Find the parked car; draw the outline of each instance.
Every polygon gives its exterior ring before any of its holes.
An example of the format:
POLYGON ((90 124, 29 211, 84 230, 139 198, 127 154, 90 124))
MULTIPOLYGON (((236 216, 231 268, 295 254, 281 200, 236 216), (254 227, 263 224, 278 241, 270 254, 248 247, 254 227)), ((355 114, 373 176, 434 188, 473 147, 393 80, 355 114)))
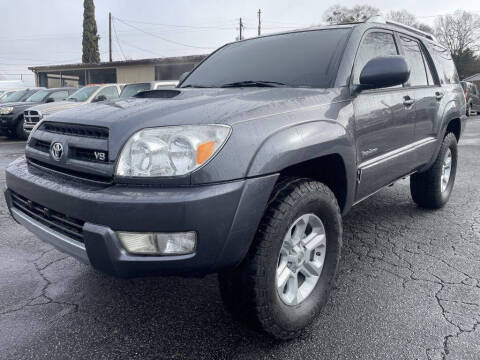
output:
POLYGON ((24 130, 24 122, 29 119, 24 117, 24 110, 34 105, 44 103, 49 103, 64 100, 77 89, 73 88, 53 88, 51 89, 42 89, 35 92, 23 101, 17 102, 10 102, 0 107, 0 115, 2 132, 10 137, 16 137, 19 139, 26 139, 27 135, 24 130))
POLYGON ((27 88, 16 88, 12 89, 6 89, 1 91, 0 98, 0 104, 6 102, 7 102, 7 96, 12 93, 22 90, 24 90, 27 88))
POLYGON ((106 84, 100 85, 92 84, 79 89, 63 101, 39 105, 29 108, 25 112, 26 119, 24 126, 24 130, 26 134, 29 134, 39 120, 46 118, 52 114, 59 111, 71 109, 94 102, 117 99, 122 89, 122 84, 106 84))
POLYGON ((161 89, 169 88, 173 88, 178 85, 178 81, 152 81, 154 82, 134 83, 125 85, 120 95, 120 98, 125 98, 134 96, 139 93, 145 91, 161 89))
POLYGON ((480 111, 480 93, 476 84, 470 82, 462 81, 461 84, 464 91, 465 98, 467 105, 466 115, 471 116, 480 111))
POLYGON ((18 131, 22 131, 23 133, 23 128, 17 126, 19 121, 23 118, 23 111, 17 113, 16 109, 20 107, 33 95, 39 91, 43 90, 43 88, 29 88, 23 90, 15 91, 8 94, 5 98, 5 102, 0 104, 0 135, 5 135, 12 138, 16 136, 18 131))
POLYGON ((285 339, 297 336, 320 313, 334 282, 342 247, 342 214, 382 188, 409 175, 411 196, 420 207, 438 209, 446 204, 453 190, 457 166, 457 143, 464 128, 466 103, 451 54, 430 36, 416 29, 387 22, 367 22, 300 30, 239 41, 220 48, 196 67, 176 89, 158 90, 144 97, 88 105, 50 116, 34 129, 26 147, 25 156, 15 161, 6 169, 6 200, 13 218, 46 242, 105 273, 122 277, 168 274, 198 276, 218 272, 221 294, 227 308, 243 320, 251 319, 276 338, 285 339))

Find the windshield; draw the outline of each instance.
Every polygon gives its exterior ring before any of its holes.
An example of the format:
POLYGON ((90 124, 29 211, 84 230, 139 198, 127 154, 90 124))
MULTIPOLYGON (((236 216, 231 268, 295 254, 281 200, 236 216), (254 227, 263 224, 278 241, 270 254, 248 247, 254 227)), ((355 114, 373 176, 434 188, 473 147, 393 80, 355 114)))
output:
POLYGON ((328 29, 298 32, 264 37, 233 43, 225 46, 213 54, 197 67, 183 83, 180 87, 192 87, 279 86, 325 88, 330 87, 337 70, 339 59, 350 30, 349 28, 338 28, 334 29, 328 29))
POLYGON ((71 101, 82 102, 87 100, 100 86, 87 86, 89 87, 84 87, 78 90, 66 99, 67 101, 71 101))
POLYGON ((22 101, 26 94, 27 95, 29 91, 27 90, 22 90, 20 91, 12 92, 8 94, 3 98, 2 98, 1 102, 17 102, 22 101))
POLYGON ((40 102, 44 100, 44 98, 51 92, 48 90, 40 90, 38 91, 26 99, 26 102, 40 102))
POLYGON ((142 91, 145 91, 150 89, 150 83, 139 83, 135 84, 130 84, 125 86, 122 91, 120 95, 120 98, 124 98, 131 97, 142 91))

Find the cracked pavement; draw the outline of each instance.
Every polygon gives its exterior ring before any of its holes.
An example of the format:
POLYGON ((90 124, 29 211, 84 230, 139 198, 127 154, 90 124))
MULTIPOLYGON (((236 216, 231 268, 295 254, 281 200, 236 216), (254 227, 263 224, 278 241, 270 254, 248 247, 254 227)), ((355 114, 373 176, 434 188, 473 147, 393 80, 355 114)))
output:
MULTIPOLYGON (((471 118, 459 148, 459 163, 456 182, 452 196, 446 207, 438 211, 428 211, 416 207, 410 198, 408 180, 403 180, 357 205, 344 219, 344 248, 337 283, 321 316, 299 339, 283 343, 274 341, 233 321, 222 305, 214 275, 199 280, 173 277, 126 280, 116 279, 99 273, 43 243, 10 219, 2 196, 0 203, 0 350, 0 359, 54 359, 77 358, 114 359, 249 359, 256 358, 295 359, 479 359, 480 347, 480 195, 478 175, 480 171, 480 118, 471 118)), ((4 188, 5 180, 3 168, 22 153, 23 144, 0 138, 0 185, 4 188)))

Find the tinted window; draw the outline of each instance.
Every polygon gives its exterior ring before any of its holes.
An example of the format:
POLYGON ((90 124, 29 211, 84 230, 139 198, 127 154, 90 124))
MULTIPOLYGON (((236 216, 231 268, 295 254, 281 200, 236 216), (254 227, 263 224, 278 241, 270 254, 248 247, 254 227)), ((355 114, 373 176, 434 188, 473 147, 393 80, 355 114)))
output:
POLYGON ((68 96, 68 91, 64 90, 60 91, 57 91, 50 94, 49 97, 50 98, 54 99, 54 101, 60 101, 65 100, 68 96))
POLYGON ((359 84, 359 80, 360 74, 365 65, 372 59, 376 57, 398 55, 397 48, 392 34, 383 32, 369 32, 364 38, 358 51, 356 59, 354 74, 354 84, 359 84))
POLYGON ((459 78, 457 73, 456 68, 450 54, 449 50, 437 45, 429 44, 428 45, 429 50, 434 60, 437 70, 438 74, 441 84, 453 84, 459 82, 459 78))
POLYGON ((150 89, 150 83, 138 83, 136 84, 130 84, 125 86, 122 91, 120 95, 121 98, 131 97, 142 91, 145 91, 150 89))
POLYGON ((350 29, 325 29, 299 32, 256 38, 227 45, 213 54, 197 67, 183 83, 181 87, 192 86, 221 87, 222 85, 247 81, 266 81, 282 83, 290 86, 324 88, 331 86, 332 80, 336 75, 339 59, 350 29))
POLYGON ((110 86, 103 89, 97 94, 96 98, 97 98, 102 95, 106 97, 106 99, 114 99, 119 97, 118 91, 116 87, 117 86, 110 86))
POLYGON ((400 39, 405 55, 405 57, 410 69, 410 73, 409 84, 412 86, 424 86, 428 85, 427 75, 422 54, 421 49, 417 41, 400 35, 400 39))

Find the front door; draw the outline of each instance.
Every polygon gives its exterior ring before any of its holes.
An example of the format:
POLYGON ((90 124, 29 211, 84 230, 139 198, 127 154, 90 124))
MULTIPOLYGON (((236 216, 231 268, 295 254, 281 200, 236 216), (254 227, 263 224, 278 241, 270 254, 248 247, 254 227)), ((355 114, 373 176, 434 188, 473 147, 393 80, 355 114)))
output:
MULTIPOLYGON (((356 200, 358 201, 366 197, 410 171, 408 146, 414 141, 415 115, 414 107, 415 99, 405 86, 398 86, 388 88, 363 91, 357 95, 353 102, 355 114, 355 125, 357 149, 358 179, 356 200)), ((356 57, 353 74, 353 85, 359 84, 359 75, 365 64, 374 57, 396 55, 400 54, 393 33, 385 30, 372 30, 365 34, 356 57)))

